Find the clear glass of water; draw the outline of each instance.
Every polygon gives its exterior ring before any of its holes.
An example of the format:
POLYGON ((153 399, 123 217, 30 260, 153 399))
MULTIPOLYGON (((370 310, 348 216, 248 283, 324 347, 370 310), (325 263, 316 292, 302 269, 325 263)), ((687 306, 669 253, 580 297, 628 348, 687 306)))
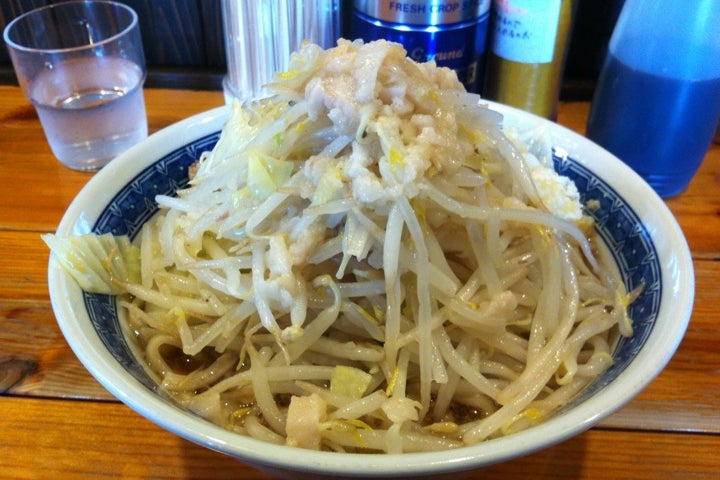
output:
POLYGON ((72 169, 86 171, 97 170, 124 151, 147 136, 147 122, 142 88, 146 74, 146 70, 137 14, 126 5, 109 1, 70 1, 46 6, 23 14, 12 20, 5 28, 4 35, 19 84, 29 101, 35 108, 52 151, 61 163, 72 169))

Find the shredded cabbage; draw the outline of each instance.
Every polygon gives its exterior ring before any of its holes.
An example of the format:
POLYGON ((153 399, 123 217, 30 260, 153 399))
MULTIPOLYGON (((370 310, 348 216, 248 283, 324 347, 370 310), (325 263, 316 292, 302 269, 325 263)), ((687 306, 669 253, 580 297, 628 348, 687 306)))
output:
POLYGON ((52 251, 64 269, 75 279, 82 289, 89 292, 113 295, 124 293, 123 284, 140 282, 140 249, 132 244, 127 236, 114 236, 110 234, 98 235, 86 235, 61 237, 51 234, 44 234, 40 236, 52 251))

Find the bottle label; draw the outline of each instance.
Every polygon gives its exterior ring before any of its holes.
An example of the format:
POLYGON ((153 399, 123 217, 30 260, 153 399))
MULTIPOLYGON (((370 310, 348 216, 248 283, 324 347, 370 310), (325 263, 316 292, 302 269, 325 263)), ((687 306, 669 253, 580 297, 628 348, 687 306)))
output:
POLYGON ((561 0, 493 0, 492 23, 493 27, 491 51, 496 55, 507 60, 523 63, 548 63, 552 61, 559 22, 561 4, 561 0))

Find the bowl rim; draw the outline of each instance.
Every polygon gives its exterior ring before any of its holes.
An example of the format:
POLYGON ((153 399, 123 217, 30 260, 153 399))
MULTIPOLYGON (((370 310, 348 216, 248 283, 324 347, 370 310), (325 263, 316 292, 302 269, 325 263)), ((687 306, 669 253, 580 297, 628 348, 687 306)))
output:
MULTIPOLYGON (((48 284, 52 307, 63 335, 82 364, 109 392, 136 412, 165 429, 187 440, 230 455, 256 468, 349 476, 411 476, 443 473, 481 467, 531 453, 563 441, 588 429, 627 403, 658 375, 675 353, 689 322, 694 296, 694 273, 691 255, 680 226, 663 200, 633 171, 614 156, 581 135, 565 127, 517 109, 492 102, 485 102, 507 117, 524 122, 547 122, 554 140, 565 148, 575 160, 609 183, 643 220, 648 218, 665 230, 652 229, 649 233, 661 259, 668 255, 674 256, 673 263, 661 262, 663 294, 656 324, 638 355, 613 382, 573 409, 561 413, 527 430, 508 436, 449 451, 393 455, 316 452, 283 446, 269 448, 267 443, 230 432, 205 420, 182 411, 153 393, 122 368, 105 348, 83 310, 80 288, 62 270, 51 253, 48 265, 48 284), (613 165, 601 173, 592 168, 592 158, 602 158, 613 165)), ((191 141, 219 131, 229 114, 229 105, 224 105, 194 115, 162 129, 128 150, 94 175, 72 201, 57 228, 57 235, 89 233, 95 219, 115 193, 107 184, 123 184, 143 168, 165 155, 191 141)))

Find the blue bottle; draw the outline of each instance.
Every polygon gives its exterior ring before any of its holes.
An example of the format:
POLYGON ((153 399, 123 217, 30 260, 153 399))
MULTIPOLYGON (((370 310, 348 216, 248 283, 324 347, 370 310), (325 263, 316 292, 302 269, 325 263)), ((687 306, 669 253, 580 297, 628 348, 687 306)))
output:
POLYGON ((626 0, 614 30, 593 99, 587 125, 587 136, 621 159, 639 174, 663 197, 675 196, 685 190, 701 163, 712 140, 720 115, 720 0, 698 0, 690 2, 671 0, 626 0))
POLYGON ((351 18, 351 34, 353 38, 360 38, 366 41, 384 39, 402 44, 407 51, 409 57, 418 62, 435 61, 437 65, 447 67, 456 71, 459 79, 469 91, 477 93, 483 74, 490 5, 490 0, 354 0, 351 18))

